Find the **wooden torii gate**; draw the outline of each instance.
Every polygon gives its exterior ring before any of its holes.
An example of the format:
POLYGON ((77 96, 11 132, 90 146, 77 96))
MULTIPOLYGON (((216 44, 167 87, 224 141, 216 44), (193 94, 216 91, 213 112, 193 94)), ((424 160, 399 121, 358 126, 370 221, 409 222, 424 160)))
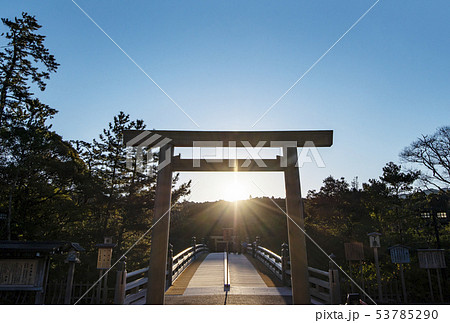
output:
POLYGON ((164 304, 165 282, 169 236, 172 180, 172 173, 184 171, 258 171, 284 171, 286 198, 289 248, 290 254, 293 304, 310 304, 307 257, 305 236, 302 232, 293 222, 304 228, 304 224, 299 172, 297 165, 298 156, 296 147, 303 147, 310 142, 316 147, 331 147, 333 139, 333 130, 309 131, 175 131, 155 130, 147 131, 129 130, 124 132, 122 141, 129 146, 152 146, 160 147, 159 158, 159 165, 165 165, 158 170, 156 193, 154 208, 153 223, 157 223, 151 232, 151 242, 146 304, 164 304), (275 159, 258 159, 267 166, 263 168, 258 160, 251 160, 249 165, 247 159, 224 160, 184 159, 174 155, 174 147, 283 147, 283 155, 275 159))

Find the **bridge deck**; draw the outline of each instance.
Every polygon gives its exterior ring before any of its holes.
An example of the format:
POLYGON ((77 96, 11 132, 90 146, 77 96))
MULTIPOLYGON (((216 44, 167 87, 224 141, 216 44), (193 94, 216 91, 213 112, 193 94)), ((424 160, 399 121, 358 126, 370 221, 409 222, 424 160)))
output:
POLYGON ((182 294, 175 295, 171 293, 166 294, 166 304, 255 304, 285 304, 290 302, 291 294, 291 289, 286 287, 268 287, 258 272, 249 260, 243 255, 229 254, 230 283, 230 291, 225 291, 224 286, 224 268, 223 253, 212 253, 207 255, 195 272, 187 285, 182 294))
POLYGON ((268 287, 259 274, 255 268, 245 256, 243 255, 229 254, 229 264, 231 287, 268 287))
POLYGON ((224 269, 223 253, 211 253, 206 257, 198 268, 194 275, 191 279, 189 283, 187 288, 212 287, 223 287, 224 269))

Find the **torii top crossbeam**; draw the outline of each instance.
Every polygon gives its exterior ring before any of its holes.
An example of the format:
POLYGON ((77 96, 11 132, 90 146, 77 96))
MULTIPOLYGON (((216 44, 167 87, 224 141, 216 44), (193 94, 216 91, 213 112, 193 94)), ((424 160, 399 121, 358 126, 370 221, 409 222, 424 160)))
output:
MULTIPOLYGON (((278 146, 272 142, 297 142, 297 147, 303 147, 306 142, 312 142, 315 147, 330 147, 333 142, 333 130, 303 131, 183 131, 161 130, 126 130, 123 134, 123 143, 132 146, 138 146, 150 138, 155 135, 160 136, 156 139, 166 138, 170 139, 170 144, 176 147, 193 147, 195 142, 205 142, 206 146, 208 141, 212 147, 217 145, 211 142, 222 141, 222 148, 231 145, 238 147, 244 147, 243 142, 249 143, 252 147, 260 144, 261 147, 274 147, 278 146)), ((278 147, 283 145, 280 143, 278 147)))

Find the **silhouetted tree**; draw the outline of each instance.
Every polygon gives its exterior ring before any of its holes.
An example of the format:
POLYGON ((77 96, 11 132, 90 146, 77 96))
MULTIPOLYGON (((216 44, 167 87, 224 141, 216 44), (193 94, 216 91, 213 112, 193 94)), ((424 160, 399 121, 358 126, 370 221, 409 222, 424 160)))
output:
POLYGON ((420 175, 420 171, 410 171, 405 173, 401 171, 401 166, 396 164, 392 162, 388 162, 383 169, 383 174, 380 178, 382 182, 386 183, 390 191, 393 195, 397 196, 402 193, 409 193, 412 189, 412 184, 418 179, 420 175))
POLYGON ((385 199, 386 205, 384 208, 384 221, 383 226, 385 230, 390 230, 393 234, 398 236, 399 240, 398 243, 405 243, 405 234, 418 223, 420 219, 415 212, 411 212, 411 208, 412 206, 410 202, 411 198, 410 194, 413 188, 413 184, 418 178, 421 172, 417 171, 402 172, 400 164, 399 166, 392 162, 388 162, 383 169, 383 174, 380 178, 381 182, 385 185, 389 193, 385 199))
POLYGON ((8 32, 0 34, 7 39, 8 43, 0 53, 0 125, 7 123, 14 125, 16 118, 22 119, 27 115, 32 115, 36 113, 36 107, 39 107, 39 112, 48 116, 53 115, 57 111, 45 105, 40 104, 38 99, 34 98, 30 89, 31 83, 35 83, 41 91, 44 91, 46 86, 45 80, 48 79, 51 72, 55 72, 59 64, 55 60, 54 56, 50 54, 48 49, 44 45, 45 37, 35 32, 42 27, 37 22, 36 18, 26 13, 22 13, 22 18, 16 18, 12 21, 2 17, 3 24, 7 27, 8 32))
POLYGON ((440 190, 445 191, 450 185, 450 126, 440 127, 433 135, 423 135, 402 151, 400 155, 403 161, 418 164, 425 167, 430 172, 422 174, 421 178, 426 184, 434 186, 440 190))

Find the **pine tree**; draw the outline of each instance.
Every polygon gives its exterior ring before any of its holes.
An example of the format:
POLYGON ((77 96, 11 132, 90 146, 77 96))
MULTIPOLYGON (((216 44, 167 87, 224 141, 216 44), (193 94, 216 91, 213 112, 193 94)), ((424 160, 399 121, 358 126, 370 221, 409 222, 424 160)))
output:
POLYGON ((56 61, 54 57, 44 45, 45 36, 35 33, 42 27, 37 22, 36 18, 26 13, 22 13, 22 18, 16 18, 12 21, 6 18, 2 18, 3 24, 8 28, 8 32, 0 34, 7 39, 8 43, 0 53, 0 127, 7 123, 14 125, 16 121, 23 121, 24 117, 30 116, 36 113, 35 108, 39 107, 40 113, 49 116, 54 115, 57 111, 41 103, 36 99, 31 91, 31 83, 35 83, 42 92, 46 87, 46 80, 49 79, 50 73, 56 71, 59 65, 56 61))

